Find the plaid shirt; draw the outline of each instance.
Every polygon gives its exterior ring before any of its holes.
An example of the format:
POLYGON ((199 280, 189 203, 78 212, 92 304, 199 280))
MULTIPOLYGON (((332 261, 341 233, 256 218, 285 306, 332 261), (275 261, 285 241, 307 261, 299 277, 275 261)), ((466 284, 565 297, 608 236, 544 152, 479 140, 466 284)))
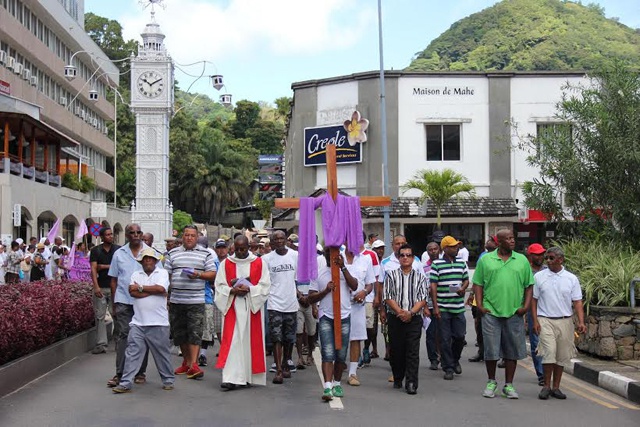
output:
POLYGON ((20 270, 20 262, 22 261, 21 252, 19 251, 14 251, 9 253, 7 257, 7 261, 6 272, 15 274, 19 276, 20 270))

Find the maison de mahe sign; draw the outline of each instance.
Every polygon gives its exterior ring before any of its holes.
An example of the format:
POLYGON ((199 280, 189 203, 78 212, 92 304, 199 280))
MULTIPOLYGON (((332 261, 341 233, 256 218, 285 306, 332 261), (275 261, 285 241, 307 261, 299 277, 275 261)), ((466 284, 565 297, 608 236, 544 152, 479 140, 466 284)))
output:
POLYGON ((305 146, 304 155, 304 166, 313 166, 326 165, 326 148, 327 144, 336 144, 336 163, 341 164, 358 163, 362 162, 362 145, 367 139, 366 131, 369 124, 369 120, 361 118, 360 112, 355 111, 352 115, 351 119, 346 121, 341 125, 314 127, 309 127, 304 129, 304 142, 305 146))

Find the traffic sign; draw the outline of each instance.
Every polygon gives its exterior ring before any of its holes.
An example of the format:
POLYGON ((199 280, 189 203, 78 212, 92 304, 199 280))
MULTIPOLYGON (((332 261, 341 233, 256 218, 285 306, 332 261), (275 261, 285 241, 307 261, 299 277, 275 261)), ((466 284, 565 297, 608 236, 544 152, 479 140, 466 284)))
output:
POLYGON ((92 236, 98 237, 100 232, 101 226, 99 223, 93 223, 90 228, 89 230, 92 236))

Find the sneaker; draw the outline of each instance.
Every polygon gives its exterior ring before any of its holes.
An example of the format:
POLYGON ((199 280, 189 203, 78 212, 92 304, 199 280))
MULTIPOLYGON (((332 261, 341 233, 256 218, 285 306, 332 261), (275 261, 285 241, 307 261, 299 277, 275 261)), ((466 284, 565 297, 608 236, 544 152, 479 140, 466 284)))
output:
POLYGON ((175 369, 174 374, 179 375, 183 375, 188 373, 189 369, 189 368, 185 362, 183 362, 181 366, 175 369))
POLYGON ((202 367, 206 367, 207 365, 207 359, 205 355, 203 354, 201 354, 198 359, 198 365, 202 367))
POLYGON ((357 368, 360 369, 364 367, 364 362, 363 357, 359 357, 358 362, 357 368))
POLYGON ((352 374, 353 375, 350 375, 348 380, 348 384, 352 386, 359 386, 360 384, 360 382, 357 376, 352 374))
POLYGON ((567 398, 567 396, 558 389, 553 389, 555 390, 551 390, 550 395, 555 398, 558 399, 563 400, 567 398))
POLYGON ((362 356, 362 360, 365 365, 369 365, 371 362, 371 356, 369 350, 370 349, 364 349, 363 352, 362 356))
POLYGON ((97 346, 90 352, 95 355, 98 354, 106 353, 106 347, 102 346, 97 346))
POLYGON ((512 384, 505 384, 505 385, 502 390, 502 395, 507 398, 510 399, 519 399, 519 396, 514 387, 512 384))
POLYGON ((505 368, 506 366, 506 361, 505 363, 504 359, 500 359, 497 364, 497 367, 500 368, 505 368))
POLYGON ((272 372, 277 372, 276 365, 275 361, 274 363, 272 363, 270 368, 269 371, 272 372))
POLYGON ((468 361, 473 363, 478 362, 482 362, 483 360, 483 355, 482 355, 479 353, 474 356, 468 359, 468 361))
POLYGON ((438 361, 432 361, 429 368, 431 370, 436 371, 440 368, 438 368, 439 364, 438 361))
POLYGON ((293 360, 289 359, 287 362, 287 364, 289 368, 289 370, 293 373, 297 371, 296 365, 294 364, 293 360))
POLYGON ((538 380, 538 385, 540 386, 544 386, 544 378, 542 378, 538 380))
POLYGON ((454 367, 453 372, 458 375, 462 374, 462 369, 460 364, 458 362, 454 367))
POLYGON ((539 399, 543 400, 547 400, 551 394, 551 392, 550 388, 543 388, 540 392, 538 396, 539 399))
POLYGON ((332 388, 332 392, 333 396, 341 398, 344 397, 344 393, 343 389, 341 385, 337 385, 332 388))
POLYGON ((163 384, 162 389, 162 390, 169 391, 173 390, 174 388, 174 384, 163 384))
POLYGON ((322 400, 326 402, 333 400, 333 396, 331 388, 325 388, 322 395, 322 400))
POLYGON ((489 380, 487 384, 485 389, 482 394, 485 397, 490 398, 494 398, 495 396, 495 392, 497 388, 497 382, 494 380, 489 380))
POLYGON ((446 380, 452 380, 454 379, 454 375, 453 371, 447 371, 446 373, 445 371, 444 378, 446 380))
POLYGON ((187 374, 187 378, 190 379, 199 379, 203 377, 204 373, 198 366, 194 364, 188 371, 187 374))
POLYGON ((389 378, 388 376, 388 382, 394 382, 394 377, 392 374, 389 378))
POLYGON ((112 388, 113 393, 120 394, 132 392, 130 388, 127 388, 121 385, 118 385, 112 388))

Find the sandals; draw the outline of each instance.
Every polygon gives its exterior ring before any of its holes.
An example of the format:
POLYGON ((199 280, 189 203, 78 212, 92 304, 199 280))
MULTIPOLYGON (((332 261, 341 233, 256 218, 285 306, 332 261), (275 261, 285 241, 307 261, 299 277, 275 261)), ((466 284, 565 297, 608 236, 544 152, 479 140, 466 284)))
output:
POLYGON ((119 385, 120 378, 116 375, 114 377, 107 381, 107 387, 111 388, 115 387, 119 385))
POLYGON ((141 375, 136 375, 134 379, 134 383, 137 384, 144 384, 146 381, 146 376, 143 374, 139 374, 141 375))

